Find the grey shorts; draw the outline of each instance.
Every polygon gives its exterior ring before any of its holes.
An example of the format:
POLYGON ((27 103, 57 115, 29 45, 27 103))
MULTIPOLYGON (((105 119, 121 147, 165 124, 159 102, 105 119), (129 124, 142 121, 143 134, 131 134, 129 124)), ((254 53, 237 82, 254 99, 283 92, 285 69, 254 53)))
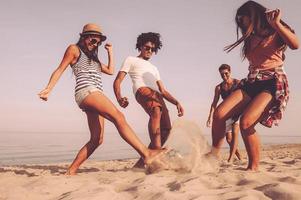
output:
POLYGON ((78 105, 79 106, 86 97, 93 92, 98 91, 102 93, 102 91, 96 87, 94 86, 89 86, 87 87, 86 87, 82 89, 81 89, 75 93, 75 100, 78 105))
POLYGON ((232 128, 235 123, 237 123, 238 125, 239 121, 237 119, 236 122, 233 118, 229 118, 231 119, 226 120, 225 124, 226 122, 226 128, 225 132, 227 133, 228 132, 232 132, 232 128))

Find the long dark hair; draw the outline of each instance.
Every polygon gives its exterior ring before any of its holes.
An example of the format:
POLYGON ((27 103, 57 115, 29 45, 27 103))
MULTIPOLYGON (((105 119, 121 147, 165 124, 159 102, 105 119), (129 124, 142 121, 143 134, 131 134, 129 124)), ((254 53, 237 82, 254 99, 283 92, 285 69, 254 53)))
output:
POLYGON ((92 51, 88 51, 87 47, 85 46, 84 41, 88 36, 89 35, 83 35, 81 36, 80 36, 79 40, 76 45, 83 51, 88 58, 98 63, 100 63, 100 61, 98 57, 98 47, 96 48, 92 51))
MULTIPOLYGON (((263 30, 267 30, 269 32, 268 33, 266 37, 271 35, 275 33, 275 31, 267 21, 265 12, 267 11, 267 8, 256 2, 252 1, 248 1, 245 3, 239 8, 238 9, 236 13, 235 20, 237 27, 236 26, 237 41, 232 44, 225 47, 224 49, 225 51, 229 52, 243 42, 244 42, 241 52, 242 53, 242 57, 245 58, 248 52, 249 54, 250 51, 250 36, 254 34, 256 35, 257 34, 263 30), (242 24, 241 18, 242 16, 246 16, 250 18, 250 24, 248 27, 244 27, 242 24), (239 39, 239 29, 242 35, 239 39)), ((283 46, 283 50, 285 50, 286 46, 286 44, 280 38, 279 42, 279 46, 283 46)), ((288 28, 293 32, 293 31, 286 23, 281 20, 281 24, 288 28)))

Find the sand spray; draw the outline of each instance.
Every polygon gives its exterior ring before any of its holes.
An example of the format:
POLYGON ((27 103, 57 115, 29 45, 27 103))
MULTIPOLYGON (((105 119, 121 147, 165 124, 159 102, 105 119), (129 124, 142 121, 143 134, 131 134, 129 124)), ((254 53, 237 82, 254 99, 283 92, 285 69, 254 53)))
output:
POLYGON ((161 154, 147 169, 149 173, 157 172, 163 170, 172 170, 185 173, 196 172, 212 172, 216 170, 218 165, 218 161, 211 157, 205 156, 210 150, 211 148, 206 139, 202 133, 201 129, 195 122, 181 119, 179 119, 175 121, 174 120, 170 135, 164 146, 168 149, 166 153, 161 154))

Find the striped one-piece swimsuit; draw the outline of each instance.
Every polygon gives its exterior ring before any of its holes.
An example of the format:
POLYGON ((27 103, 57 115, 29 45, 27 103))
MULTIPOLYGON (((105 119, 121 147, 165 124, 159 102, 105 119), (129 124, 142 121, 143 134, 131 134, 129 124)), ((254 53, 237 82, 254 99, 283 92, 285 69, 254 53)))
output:
POLYGON ((79 48, 80 50, 80 55, 78 60, 75 64, 71 66, 73 70, 73 72, 76 78, 75 94, 81 90, 89 86, 93 86, 98 89, 102 91, 103 87, 101 77, 101 68, 100 64, 91 59, 87 57, 83 51, 79 48))

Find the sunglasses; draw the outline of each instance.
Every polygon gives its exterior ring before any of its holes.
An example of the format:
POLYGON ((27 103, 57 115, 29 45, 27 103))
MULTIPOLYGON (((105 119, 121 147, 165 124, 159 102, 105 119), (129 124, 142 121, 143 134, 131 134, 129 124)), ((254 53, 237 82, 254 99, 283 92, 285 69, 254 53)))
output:
POLYGON ((227 72, 223 72, 225 73, 220 73, 221 76, 225 75, 229 75, 231 73, 227 72))
POLYGON ((96 39, 92 38, 91 40, 90 38, 90 43, 91 45, 95 45, 95 43, 98 47, 102 42, 103 41, 99 41, 96 39))
POLYGON ((143 48, 147 51, 155 52, 156 50, 156 48, 154 47, 147 46, 143 46, 143 48))

